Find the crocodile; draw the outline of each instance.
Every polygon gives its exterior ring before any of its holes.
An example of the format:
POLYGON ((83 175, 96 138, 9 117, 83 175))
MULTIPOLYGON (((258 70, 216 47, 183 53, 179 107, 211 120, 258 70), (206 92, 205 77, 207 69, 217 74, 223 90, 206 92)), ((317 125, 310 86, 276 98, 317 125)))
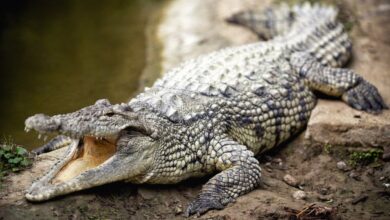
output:
POLYGON ((378 114, 387 107, 375 86, 371 84, 352 70, 343 67, 351 56, 352 44, 341 23, 337 21, 337 10, 331 6, 303 4, 294 6, 280 5, 261 10, 254 9, 237 13, 226 19, 229 23, 246 27, 265 40, 245 45, 225 48, 187 61, 169 71, 151 87, 126 103, 112 104, 106 99, 100 99, 94 104, 71 113, 51 116, 37 114, 25 120, 26 131, 33 129, 41 135, 58 134, 55 138, 36 150, 38 154, 64 147, 68 148, 64 155, 46 174, 31 185, 25 196, 28 201, 44 201, 62 195, 117 181, 124 181, 137 184, 174 184, 189 178, 214 175, 204 186, 185 211, 185 215, 201 214, 213 209, 222 209, 236 198, 257 188, 261 182, 261 169, 256 156, 279 145, 304 129, 315 106, 318 93, 340 99, 353 108, 371 113, 378 114))

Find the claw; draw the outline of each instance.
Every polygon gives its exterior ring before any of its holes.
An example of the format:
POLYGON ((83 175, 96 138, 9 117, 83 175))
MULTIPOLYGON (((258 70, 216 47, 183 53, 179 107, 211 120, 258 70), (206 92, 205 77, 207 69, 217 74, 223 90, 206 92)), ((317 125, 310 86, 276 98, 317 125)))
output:
MULTIPOLYGON (((221 202, 218 198, 210 197, 198 197, 198 198, 191 202, 186 211, 184 214, 185 217, 189 217, 191 215, 195 214, 198 216, 199 216, 207 212, 207 211, 215 209, 220 210, 224 208, 226 206, 225 205, 221 203, 221 202)), ((230 200, 225 203, 231 202, 231 200, 230 200)))
POLYGON ((355 109, 361 110, 372 113, 379 113, 382 109, 387 109, 387 105, 385 104, 376 87, 364 80, 360 82, 360 83, 343 94, 342 99, 355 109))

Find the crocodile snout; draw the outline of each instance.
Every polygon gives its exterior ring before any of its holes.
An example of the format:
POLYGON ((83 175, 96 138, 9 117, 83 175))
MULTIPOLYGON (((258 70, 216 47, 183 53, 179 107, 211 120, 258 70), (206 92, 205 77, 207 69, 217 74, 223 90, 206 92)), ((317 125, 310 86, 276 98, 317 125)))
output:
POLYGON ((35 115, 30 117, 26 119, 25 124, 25 130, 28 131, 31 129, 33 129, 41 133, 50 133, 56 131, 57 131, 60 126, 60 122, 57 120, 56 120, 49 116, 42 114, 37 114, 35 115))

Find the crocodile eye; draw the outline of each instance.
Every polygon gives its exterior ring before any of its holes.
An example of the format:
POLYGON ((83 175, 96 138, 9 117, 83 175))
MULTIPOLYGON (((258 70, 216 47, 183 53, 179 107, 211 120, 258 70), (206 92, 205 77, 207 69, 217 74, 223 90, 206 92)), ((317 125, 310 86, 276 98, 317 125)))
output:
POLYGON ((114 113, 113 112, 109 112, 109 113, 104 114, 109 117, 115 116, 114 115, 114 113))

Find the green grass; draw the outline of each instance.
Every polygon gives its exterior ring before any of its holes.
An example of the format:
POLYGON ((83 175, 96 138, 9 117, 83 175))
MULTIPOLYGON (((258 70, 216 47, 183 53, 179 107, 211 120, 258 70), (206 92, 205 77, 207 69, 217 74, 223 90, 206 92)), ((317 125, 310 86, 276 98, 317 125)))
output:
POLYGON ((327 154, 331 154, 332 152, 332 145, 328 144, 325 144, 323 147, 324 152, 327 154))
POLYGON ((356 151, 352 152, 349 156, 349 161, 350 165, 355 166, 359 166, 357 165, 364 166, 377 161, 379 157, 383 154, 383 151, 382 151, 378 149, 371 149, 373 150, 363 151, 356 151))
POLYGON ((382 166, 382 162, 381 162, 380 158, 383 153, 383 150, 379 149, 355 150, 350 150, 345 146, 334 146, 330 144, 324 144, 322 150, 322 152, 328 155, 336 158, 340 160, 348 161, 348 164, 352 167, 365 166, 369 165, 374 168, 382 166))
POLYGON ((32 156, 26 149, 21 146, 15 144, 11 138, 4 138, 0 143, 0 183, 1 183, 4 177, 13 172, 18 172, 28 167, 32 164, 32 156))

